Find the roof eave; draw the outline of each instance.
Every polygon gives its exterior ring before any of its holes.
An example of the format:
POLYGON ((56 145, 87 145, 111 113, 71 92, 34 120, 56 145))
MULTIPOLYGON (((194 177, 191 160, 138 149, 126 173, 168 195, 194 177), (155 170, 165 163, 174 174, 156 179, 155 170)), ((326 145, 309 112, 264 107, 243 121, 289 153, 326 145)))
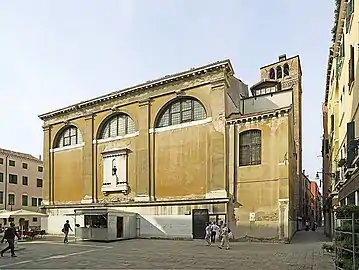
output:
POLYGON ((333 47, 334 56, 337 56, 340 46, 342 37, 344 33, 344 27, 346 14, 347 0, 343 0, 342 2, 341 0, 340 8, 338 14, 338 20, 337 25, 336 34, 334 42, 333 47))
POLYGON ((131 92, 152 88, 157 86, 162 85, 185 78, 203 73, 207 73, 206 72, 216 68, 228 68, 228 73, 230 76, 234 75, 234 70, 232 65, 229 59, 224 60, 196 68, 194 68, 178 73, 171 75, 166 76, 161 78, 137 85, 130 87, 117 91, 95 98, 77 103, 73 105, 46 113, 38 115, 41 120, 45 120, 64 113, 75 111, 79 109, 88 107, 95 104, 99 103, 122 96, 131 92))

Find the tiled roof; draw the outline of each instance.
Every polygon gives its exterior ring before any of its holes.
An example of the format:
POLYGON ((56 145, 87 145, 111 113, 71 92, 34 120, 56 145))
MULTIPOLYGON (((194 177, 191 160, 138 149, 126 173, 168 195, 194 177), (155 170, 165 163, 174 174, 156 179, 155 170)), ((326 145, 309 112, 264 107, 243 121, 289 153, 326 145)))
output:
POLYGON ((40 159, 33 156, 29 154, 18 152, 10 150, 0 148, 0 154, 7 155, 15 157, 23 158, 28 159, 35 161, 42 162, 40 159))

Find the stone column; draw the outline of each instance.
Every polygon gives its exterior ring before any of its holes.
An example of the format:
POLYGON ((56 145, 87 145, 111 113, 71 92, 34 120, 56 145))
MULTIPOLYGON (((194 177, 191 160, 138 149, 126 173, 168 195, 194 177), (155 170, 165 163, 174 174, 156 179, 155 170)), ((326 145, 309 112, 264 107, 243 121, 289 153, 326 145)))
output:
POLYGON ((151 188, 151 179, 150 175, 151 171, 150 164, 150 136, 149 132, 150 124, 150 99, 146 99, 139 102, 139 115, 142 117, 138 117, 138 127, 139 135, 137 139, 136 145, 137 153, 136 152, 137 158, 137 176, 136 191, 136 195, 144 196, 148 196, 149 200, 152 196, 151 188))
POLYGON ((89 114, 84 117, 85 121, 84 130, 81 131, 83 138, 85 144, 83 150, 83 195, 81 203, 90 203, 94 202, 94 185, 93 187, 94 182, 93 175, 94 177, 93 170, 93 141, 94 137, 93 135, 94 131, 93 114, 89 114))
POLYGON ((357 192, 356 190, 355 195, 355 205, 358 206, 359 204, 358 190, 357 192))
POLYGON ((44 168, 43 175, 43 203, 46 205, 50 204, 53 200, 52 195, 52 185, 51 181, 52 177, 51 178, 52 173, 51 172, 53 169, 53 164, 51 161, 51 152, 52 148, 51 137, 51 126, 43 126, 43 170, 44 168))

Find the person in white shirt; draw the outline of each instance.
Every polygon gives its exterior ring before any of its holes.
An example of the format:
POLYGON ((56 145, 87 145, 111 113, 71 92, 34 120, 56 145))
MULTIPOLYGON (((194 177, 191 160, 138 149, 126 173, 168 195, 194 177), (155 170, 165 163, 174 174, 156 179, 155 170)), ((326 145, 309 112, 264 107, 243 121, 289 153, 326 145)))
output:
POLYGON ((227 249, 229 249, 230 248, 229 243, 229 239, 230 229, 226 226, 228 225, 224 224, 222 229, 221 232, 221 242, 219 246, 217 247, 221 249, 224 247, 227 249))
POLYGON ((215 243, 217 233, 218 233, 220 228, 219 227, 216 223, 217 222, 213 222, 213 224, 211 226, 211 243, 215 243))
POLYGON ((211 246, 211 234, 212 228, 211 224, 208 224, 207 222, 205 229, 205 240, 209 246, 210 244, 211 246))

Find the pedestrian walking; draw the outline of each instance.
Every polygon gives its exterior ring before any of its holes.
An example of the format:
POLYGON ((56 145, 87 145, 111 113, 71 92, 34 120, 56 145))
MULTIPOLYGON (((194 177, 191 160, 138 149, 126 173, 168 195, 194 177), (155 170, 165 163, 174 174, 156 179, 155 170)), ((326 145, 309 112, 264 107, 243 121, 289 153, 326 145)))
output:
POLYGON ((19 240, 20 238, 16 230, 14 223, 10 223, 10 227, 9 228, 5 230, 3 238, 2 237, 1 243, 3 243, 5 239, 6 240, 8 244, 8 247, 7 247, 0 252, 1 256, 2 257, 3 257, 5 252, 9 250, 10 250, 11 254, 11 257, 17 257, 15 253, 15 235, 19 240))
POLYGON ((66 222, 63 227, 62 231, 64 234, 64 243, 67 244, 68 242, 68 235, 70 230, 73 231, 69 223, 69 220, 66 220, 66 222))
POLYGON ((228 250, 230 248, 229 243, 229 235, 231 232, 227 225, 225 224, 224 224, 221 231, 221 242, 219 246, 217 247, 221 249, 225 247, 228 250))
POLYGON ((219 231, 220 228, 219 227, 216 223, 217 222, 213 222, 212 226, 211 227, 211 243, 215 243, 216 239, 216 236, 219 231))
POLYGON ((209 246, 210 244, 211 246, 211 231, 212 229, 211 224, 207 223, 206 222, 205 233, 205 240, 209 246))

